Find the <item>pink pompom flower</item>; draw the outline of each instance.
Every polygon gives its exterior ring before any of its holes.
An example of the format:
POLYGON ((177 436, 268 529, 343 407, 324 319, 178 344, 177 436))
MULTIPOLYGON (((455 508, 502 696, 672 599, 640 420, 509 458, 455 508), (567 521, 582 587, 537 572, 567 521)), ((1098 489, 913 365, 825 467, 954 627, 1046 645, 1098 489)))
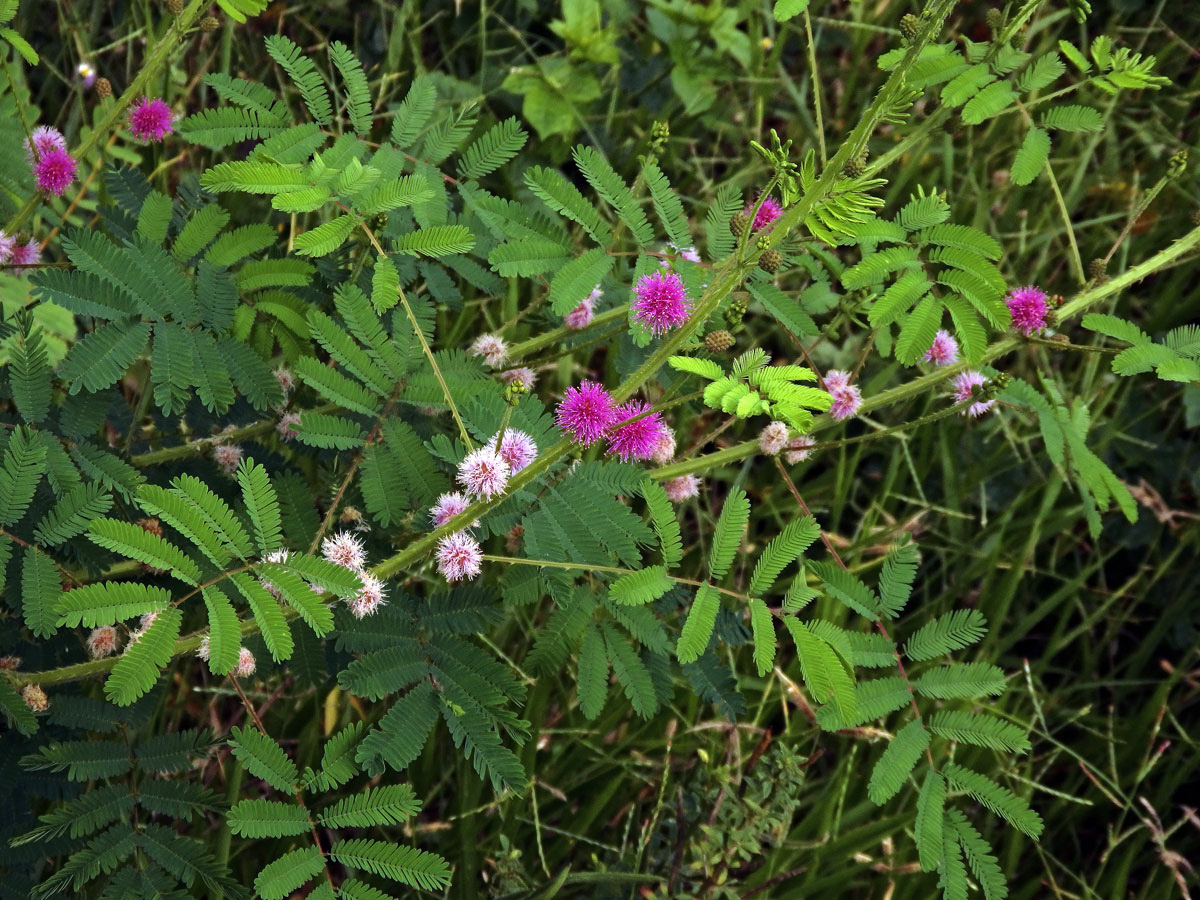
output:
POLYGON ((364 571, 360 576, 362 583, 362 587, 355 596, 348 601, 348 609, 355 618, 361 619, 374 614, 381 606, 386 605, 386 594, 383 582, 378 578, 369 572, 364 571))
POLYGON ((816 442, 810 435, 801 435, 788 442, 784 456, 785 462, 791 466, 808 459, 812 454, 816 442))
POLYGON ((698 495, 700 483, 699 479, 694 474, 688 474, 668 480, 663 486, 664 492, 669 500, 676 503, 683 502, 698 495))
POLYGON ((57 129, 50 126, 39 126, 33 129, 29 138, 25 139, 24 144, 27 158, 31 164, 52 151, 67 151, 67 143, 61 132, 57 129))
POLYGON ((537 457, 537 447, 532 437, 523 431, 510 428, 506 429, 497 449, 497 442, 499 435, 494 436, 486 446, 490 449, 496 450, 501 458, 508 464, 511 473, 515 474, 530 464, 537 457))
POLYGON ((1010 291, 1005 298, 1005 302, 1011 314, 1013 327, 1027 336, 1046 328, 1046 316, 1048 311, 1047 294, 1037 287, 1030 285, 1010 291))
POLYGON ((674 430, 664 427, 654 451, 649 460, 657 465, 665 465, 673 459, 676 449, 676 436, 674 430))
POLYGON ((482 357, 487 365, 494 369, 501 367, 508 358, 508 347, 504 339, 497 335, 491 334, 483 334, 476 338, 469 349, 472 355, 482 357))
POLYGON ((0 231, 0 265, 7 264, 12 259, 14 250, 16 246, 16 238, 0 231))
POLYGON ((776 221, 782 213, 782 207, 774 197, 767 195, 762 201, 755 215, 754 208, 757 202, 749 204, 744 210, 744 214, 748 216, 754 214, 755 216, 752 227, 754 231, 762 230, 776 221))
POLYGON ((593 318, 595 305, 602 296, 600 285, 596 285, 589 295, 585 298, 570 312, 564 318, 564 325, 570 330, 580 330, 587 327, 593 318))
POLYGON ((322 543, 322 555, 327 561, 359 573, 364 568, 366 561, 366 554, 361 540, 351 532, 343 530, 330 537, 325 538, 322 543))
POLYGON ((503 372, 500 377, 506 385, 510 385, 519 380, 523 386, 527 391, 532 389, 535 385, 537 380, 537 375, 531 368, 525 367, 517 367, 503 372))
POLYGON ((247 647, 240 648, 237 662, 230 673, 232 677, 244 678, 252 676, 256 670, 256 661, 254 655, 247 647))
POLYGON ((560 429, 567 433, 575 443, 588 447, 604 436, 620 418, 615 402, 607 390, 599 383, 585 379, 576 387, 568 388, 556 412, 556 421, 560 429))
POLYGON ((53 148, 39 157, 33 166, 37 188, 42 191, 61 196, 76 178, 78 164, 74 157, 65 149, 53 148))
POLYGON ((957 362, 959 354, 959 346, 955 338, 944 330, 938 330, 930 347, 922 357, 923 361, 930 362, 939 367, 950 365, 957 362))
POLYGON ((486 446, 477 449, 468 454, 460 464, 458 471, 458 481, 470 496, 489 499, 502 493, 507 485, 511 470, 507 461, 492 447, 486 446))
POLYGON ((651 405, 643 401, 631 401, 618 408, 617 415, 618 422, 608 439, 607 452, 616 456, 626 462, 633 460, 646 460, 651 458, 668 430, 659 413, 651 411, 651 405))
MULTIPOLYGON (((961 373, 954 377, 952 383, 954 390, 954 398, 957 403, 962 403, 973 399, 976 389, 986 384, 988 379, 981 372, 969 370, 961 373)), ((978 417, 989 411, 994 404, 994 400, 981 401, 977 400, 963 410, 961 414, 978 417)))
POLYGON ((430 509, 430 518, 434 528, 439 528, 466 510, 470 504, 470 499, 460 492, 447 492, 440 495, 436 504, 430 509))
POLYGON ((37 265, 40 260, 41 252, 41 246, 37 241, 32 239, 24 244, 13 246, 10 257, 12 267, 18 269, 37 265))
POLYGON ((285 397, 294 389, 295 383, 295 376, 288 368, 281 366, 273 370, 273 374, 277 382, 285 397))
POLYGON ((86 641, 87 648, 89 655, 92 659, 100 659, 112 655, 119 647, 119 636, 115 628, 109 624, 93 629, 86 641))
POLYGON ((173 131, 174 118, 170 108, 162 98, 143 98, 131 108, 128 118, 128 126, 131 133, 140 140, 147 142, 160 142, 173 131))
POLYGON ((289 412, 282 415, 276 426, 276 430, 282 439, 286 441, 292 441, 299 433, 298 425, 300 424, 301 418, 300 414, 293 412, 289 412))
POLYGON ((786 423, 779 421, 772 421, 764 428, 759 437, 759 448, 762 453, 773 456, 778 455, 787 445, 789 438, 789 429, 786 423))
POLYGON ((634 320, 658 336, 683 324, 687 319, 693 305, 688 297, 681 277, 672 270, 641 276, 635 287, 636 299, 631 306, 634 320))
POLYGON ((214 460, 221 469, 229 475, 236 471, 242 460, 244 452, 240 445, 234 444, 217 444, 212 451, 214 460))
POLYGON ((436 554, 438 571, 449 582, 474 579, 481 573, 482 555, 479 543, 468 533, 460 531, 441 538, 438 544, 436 554))
POLYGON ((834 420, 841 421, 855 416, 862 404, 861 390, 855 385, 850 384, 850 373, 840 370, 830 370, 824 377, 825 388, 833 398, 829 413, 834 420))

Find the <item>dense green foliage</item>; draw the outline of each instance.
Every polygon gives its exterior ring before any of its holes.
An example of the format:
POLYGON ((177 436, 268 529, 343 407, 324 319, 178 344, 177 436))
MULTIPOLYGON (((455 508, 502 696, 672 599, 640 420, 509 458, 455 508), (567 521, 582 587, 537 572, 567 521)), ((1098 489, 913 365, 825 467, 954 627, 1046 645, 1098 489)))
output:
POLYGON ((37 7, 0 0, 0 132, 16 148, 42 124, 62 131, 79 172, 63 192, 46 186, 42 151, 0 157, 0 427, 0 840, 0 897, 458 898, 1189 897, 1200 840, 1185 786, 1200 761, 1197 712, 1200 370, 1200 187, 1185 152, 1200 139, 1196 26, 1162 4, 1137 11, 1084 2, 873 4, 590 0, 370 6, 240 1, 37 7), (674 428, 670 450, 617 455, 571 441, 553 410, 583 378, 603 383, 617 403, 644 400, 674 428), (461 463, 513 428, 537 447, 496 493, 469 487, 461 463), (658 331, 638 312, 635 285, 669 271, 689 297, 686 321, 658 331), (176 112, 165 142, 145 139, 130 110, 159 96, 176 112), (1033 328, 1012 296, 1026 284, 1055 295, 1033 328), (477 539, 479 573, 446 563, 447 539, 477 539), (472 496, 440 520, 429 511, 460 486, 472 496), (939 340, 956 344, 954 360, 928 355, 939 340), (13 255, 41 244, 40 265, 13 255))

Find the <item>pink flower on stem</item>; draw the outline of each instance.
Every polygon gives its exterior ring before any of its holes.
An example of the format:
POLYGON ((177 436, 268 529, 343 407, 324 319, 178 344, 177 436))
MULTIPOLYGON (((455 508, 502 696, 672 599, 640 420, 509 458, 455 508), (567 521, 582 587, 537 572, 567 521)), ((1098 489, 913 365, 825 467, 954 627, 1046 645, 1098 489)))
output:
POLYGON ((676 272, 654 272, 639 279, 634 289, 637 299, 630 305, 634 320, 658 336, 683 324, 692 308, 692 302, 686 295, 682 279, 676 272))
POLYGON ((777 220, 782 213, 782 208, 778 201, 772 196, 766 196, 759 207, 756 215, 754 211, 757 201, 748 205, 743 212, 747 216, 754 214, 754 219, 752 228, 755 232, 762 230, 777 220))
POLYGON ((364 568, 366 560, 366 554, 361 540, 351 532, 343 530, 333 536, 325 538, 322 543, 322 555, 327 561, 359 573, 364 568))
POLYGON ((676 436, 672 429, 664 427, 663 431, 653 453, 649 459, 657 465, 665 465, 673 459, 676 449, 676 436))
POLYGON ((940 367, 950 365, 958 361, 959 346, 955 338, 944 330, 938 330, 930 347, 922 357, 923 361, 932 363, 940 367))
POLYGON ((620 418, 613 398, 603 386, 591 380, 584 380, 576 387, 568 388, 556 412, 556 421, 560 429, 567 433, 575 443, 588 447, 604 436, 620 418))
POLYGON ((1046 327, 1046 316, 1048 311, 1047 296, 1040 288, 1031 285, 1011 290, 1005 298, 1005 302, 1011 314, 1013 328, 1028 336, 1046 327))
POLYGON ((468 454, 460 464, 458 471, 458 481, 471 496, 487 499, 502 493, 506 487, 511 470, 507 461, 490 446, 486 446, 477 449, 468 454))
POLYGON ((698 495, 700 483, 699 479, 693 473, 668 480, 663 486, 665 494, 669 500, 676 503, 683 502, 698 495))
POLYGON ((29 138, 25 139, 24 144, 27 158, 31 164, 52 151, 67 151, 67 143, 61 132, 50 126, 37 126, 32 132, 29 138))
POLYGON ((160 142, 173 131, 173 115, 169 106, 160 98, 143 98, 131 108, 128 118, 128 126, 131 133, 140 140, 147 142, 160 142))
POLYGON ((364 571, 360 575, 363 586, 355 596, 348 601, 348 607, 351 614, 360 619, 373 614, 382 606, 386 604, 384 583, 378 578, 369 572, 364 571))
POLYGON ((247 647, 240 648, 237 662, 230 673, 232 677, 244 678, 252 676, 256 670, 256 660, 252 653, 247 647))
POLYGON ((537 375, 531 368, 525 367, 517 367, 503 372, 500 377, 506 385, 511 385, 516 381, 520 381, 526 390, 531 390, 537 382, 537 375))
POLYGON ((631 401, 618 408, 617 415, 618 422, 608 439, 607 453, 615 455, 625 462, 650 459, 668 430, 658 412, 649 412, 652 408, 650 404, 643 401, 631 401))
POLYGON ((243 449, 238 444, 219 444, 213 447, 213 459, 222 470, 228 474, 234 473, 241 462, 244 454, 243 449))
MULTIPOLYGON (((987 378, 978 371, 968 370, 954 377, 952 384, 954 388, 954 398, 957 403, 961 403, 971 400, 975 395, 975 390, 987 383, 987 378)), ((994 400, 972 402, 961 414, 978 417, 989 411, 994 404, 994 400)))
POLYGON ((286 441, 291 441, 298 435, 299 431, 298 426, 301 420, 300 414, 293 412, 288 412, 283 415, 277 424, 276 430, 282 439, 286 441))
POLYGON ((290 394, 295 385, 295 375, 283 365, 273 370, 273 374, 285 397, 290 394))
POLYGON ((857 414, 862 402, 861 390, 855 385, 850 385, 850 373, 840 370, 831 370, 824 375, 825 388, 833 398, 829 412, 832 418, 839 421, 850 418, 857 414))
POLYGON ((807 459, 811 456, 816 443, 810 435, 802 435, 789 441, 784 456, 785 462, 790 465, 794 465, 807 459))
POLYGON ((0 265, 7 264, 12 259, 14 250, 16 246, 16 238, 0 231, 0 265))
MULTIPOLYGON (((505 430, 497 451, 499 455, 508 465, 512 474, 516 474, 531 463, 537 457, 537 447, 532 437, 523 431, 509 428, 505 430)), ((496 450, 498 434, 489 441, 487 448, 496 450)))
POLYGON ((64 149, 54 148, 43 154, 35 161, 33 167, 37 188, 42 191, 61 196, 76 178, 78 165, 74 157, 64 149))
POLYGON ((778 455, 787 445, 789 438, 789 429, 786 423, 779 421, 772 421, 764 428, 759 437, 759 446, 762 453, 773 456, 778 455))
POLYGON ((438 571, 449 582, 475 579, 481 572, 482 554, 479 543, 468 533, 460 531, 441 538, 438 544, 436 554, 438 571))
POLYGON ((465 495, 459 492, 448 492, 440 495, 437 502, 430 510, 430 519, 435 529, 443 526, 452 519, 466 510, 470 504, 470 499, 465 495))
POLYGON ((119 647, 119 637, 115 628, 111 624, 94 628, 88 638, 86 643, 89 656, 93 659, 99 659, 112 655, 119 647))
POLYGON ((584 300, 583 300, 569 313, 564 318, 564 325, 570 330, 581 330, 589 325, 593 317, 595 303, 602 297, 601 286, 597 285, 584 300))
POLYGON ((31 240, 21 245, 14 245, 10 254, 11 264, 14 268, 21 268, 35 266, 40 261, 41 247, 37 240, 31 240))
POLYGON ((472 355, 482 357, 488 366, 495 369, 503 365, 508 356, 508 347, 503 338, 493 334, 483 334, 476 338, 469 349, 472 355))

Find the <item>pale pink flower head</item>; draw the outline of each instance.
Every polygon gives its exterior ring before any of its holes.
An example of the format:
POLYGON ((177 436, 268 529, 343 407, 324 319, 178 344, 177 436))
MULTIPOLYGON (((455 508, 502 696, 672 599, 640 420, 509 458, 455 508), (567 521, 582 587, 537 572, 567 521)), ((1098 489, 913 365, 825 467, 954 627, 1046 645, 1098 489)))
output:
MULTIPOLYGON (((755 216, 752 227, 754 231, 762 230, 776 221, 782 213, 782 208, 778 201, 772 196, 765 196, 755 216)), ((757 201, 745 207, 744 214, 748 216, 755 212, 753 211, 757 201)))
POLYGON ((276 430, 282 439, 286 441, 290 441, 295 439, 299 432, 298 426, 301 420, 300 414, 293 412, 289 412, 282 415, 276 426, 276 430))
POLYGON ((211 648, 210 636, 205 635, 202 639, 200 644, 195 653, 196 657, 203 661, 208 662, 210 658, 211 648))
POLYGON ((363 572, 360 577, 363 585, 359 592, 347 602, 350 613, 359 619, 374 614, 381 606, 386 605, 386 594, 383 582, 378 578, 369 572, 363 572))
POLYGON ((458 467, 458 481, 470 496, 489 499, 502 493, 507 485, 511 470, 507 461, 492 447, 486 446, 477 449, 468 454, 458 467))
POLYGON ((664 426, 663 430, 652 454, 650 460, 657 465, 665 465, 673 459, 676 449, 676 436, 674 430, 664 426))
POLYGON ((701 259, 695 247, 691 246, 684 248, 679 248, 672 245, 673 249, 677 251, 682 259, 694 263, 700 263, 701 259))
POLYGON ((160 142, 173 131, 174 118, 170 108, 162 98, 143 98, 131 108, 128 118, 128 126, 131 133, 140 140, 147 142, 160 142))
POLYGON ((564 318, 564 325, 570 330, 581 330, 589 325, 593 317, 595 303, 602 297, 600 285, 596 285, 589 295, 585 298, 570 312, 564 318))
POLYGON ((345 530, 341 530, 331 537, 325 538, 322 543, 322 555, 327 561, 351 570, 355 572, 361 572, 366 562, 366 554, 361 540, 352 532, 345 530))
POLYGON ((294 388, 295 384, 295 376, 289 369, 284 366, 280 366, 273 370, 273 374, 283 393, 286 397, 294 388))
POLYGON ((33 169, 38 190, 61 196, 76 178, 78 165, 74 157, 65 149, 52 148, 40 156, 33 165, 33 169))
POLYGON ((468 533, 461 531, 443 537, 439 540, 436 553, 438 571, 449 582, 475 579, 481 572, 482 554, 479 543, 468 533))
POLYGON ((91 659, 100 659, 112 655, 119 647, 119 636, 116 629, 110 625, 105 625, 93 629, 86 641, 87 650, 91 659))
POLYGON ((483 334, 476 338, 469 349, 472 355, 482 357, 487 365, 493 369, 501 367, 508 358, 508 347, 504 339, 497 335, 491 334, 483 334))
MULTIPOLYGON (((470 499, 465 495, 459 492, 448 492, 440 495, 437 502, 430 510, 430 519, 435 529, 441 527, 467 509, 470 504, 470 499)), ((479 523, 475 522, 471 527, 479 523)))
POLYGON ((851 377, 849 372, 842 370, 833 369, 828 371, 823 378, 826 390, 831 393, 837 390, 845 388, 849 386, 851 377))
POLYGON ((794 465, 807 459, 811 456, 816 443, 810 435, 802 435, 789 441, 784 456, 785 462, 790 465, 794 465))
POLYGON ((653 273, 640 277, 634 289, 637 299, 630 305, 634 320, 658 336, 683 324, 692 308, 692 302, 686 295, 685 287, 681 277, 673 271, 653 273))
MULTIPOLYGON (((505 430, 504 435, 499 444, 498 453, 508 464, 512 474, 516 474, 530 464, 537 457, 537 447, 532 437, 523 431, 509 428, 505 430)), ((486 446, 491 449, 496 449, 497 439, 501 436, 495 435, 486 446)))
POLYGON ((676 503, 683 502, 698 495, 700 482, 696 475, 688 474, 665 481, 663 486, 664 492, 669 500, 676 503))
POLYGON ((652 457, 668 429, 657 412, 649 412, 652 408, 649 403, 634 400, 627 403, 618 408, 617 415, 618 422, 608 439, 607 452, 616 456, 626 463, 632 460, 646 460, 652 457))
POLYGON ((764 428, 759 437, 759 448, 762 453, 773 456, 778 455, 785 447, 789 439, 789 429, 786 423, 779 421, 772 421, 764 428))
POLYGON ((930 347, 922 357, 923 361, 930 362, 939 367, 950 365, 957 362, 959 354, 959 345, 954 337, 944 330, 938 330, 930 347))
POLYGON ((537 379, 537 375, 531 368, 525 367, 517 367, 503 372, 500 377, 506 385, 510 385, 519 380, 526 390, 530 390, 535 386, 537 379))
POLYGON ((24 144, 27 158, 31 164, 53 150, 67 151, 67 143, 64 137, 58 129, 48 126, 39 126, 34 128, 29 138, 25 139, 24 144))
MULTIPOLYGON (((975 390, 987 383, 987 378, 978 371, 969 370, 956 375, 952 382, 954 389, 954 398, 957 403, 961 403, 971 400, 975 395, 975 390)), ((961 414, 978 417, 989 411, 994 404, 994 400, 981 401, 977 400, 963 410, 961 414)))
POLYGON ((1047 294, 1037 287, 1030 285, 1011 290, 1005 298, 1005 302, 1011 314, 1013 327, 1027 336, 1046 328, 1046 316, 1048 311, 1047 294))
POLYGON ((40 260, 41 246, 36 240, 31 239, 24 244, 13 246, 10 254, 11 264, 14 268, 23 268, 37 265, 40 260))
POLYGON ((219 444, 213 447, 213 459, 224 472, 231 474, 235 472, 242 460, 244 452, 240 445, 234 444, 219 444))
POLYGON ((7 264, 12 258, 14 249, 16 245, 16 238, 0 231, 0 265, 7 264))
POLYGON ((39 685, 28 683, 21 688, 21 696, 28 708, 33 712, 38 713, 46 711, 49 707, 49 700, 45 692, 39 685))
POLYGON ((589 446, 605 435, 620 418, 613 398, 603 386, 596 382, 584 379, 577 387, 568 388, 556 412, 556 421, 560 429, 568 433, 573 441, 584 446, 589 446))
POLYGON ((831 395, 832 401, 829 412, 832 418, 839 421, 850 418, 857 414, 862 402, 862 398, 860 390, 857 386, 850 384, 851 373, 835 369, 827 372, 823 379, 826 391, 831 395))
POLYGON ((237 662, 230 673, 233 677, 244 678, 252 676, 256 670, 256 661, 252 652, 247 647, 242 647, 239 651, 237 662))

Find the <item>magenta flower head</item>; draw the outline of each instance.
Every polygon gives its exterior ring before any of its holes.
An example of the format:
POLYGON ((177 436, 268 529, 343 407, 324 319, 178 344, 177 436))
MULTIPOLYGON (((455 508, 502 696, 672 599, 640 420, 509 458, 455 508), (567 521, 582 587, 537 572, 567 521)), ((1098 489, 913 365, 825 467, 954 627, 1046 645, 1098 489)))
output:
POLYGON ((24 244, 12 246, 10 254, 11 265, 15 268, 22 268, 35 265, 40 261, 41 247, 37 241, 32 239, 24 244))
POLYGON ((470 504, 469 497, 459 492, 448 492, 440 495, 437 502, 430 510, 430 518, 435 529, 441 527, 467 509, 470 504))
MULTIPOLYGON (((768 195, 764 198, 754 219, 752 227, 754 231, 762 230, 776 221, 782 213, 782 207, 774 197, 768 195)), ((752 214, 757 201, 747 206, 743 213, 748 216, 752 214)))
POLYGON ((959 347, 957 341, 946 330, 938 330, 931 345, 922 358, 926 362, 931 362, 939 367, 953 364, 958 361, 959 347))
POLYGON ((833 419, 840 421, 850 418, 856 415, 862 403, 862 397, 860 389, 855 385, 850 384, 850 373, 840 370, 830 370, 824 377, 825 387, 832 397, 832 401, 829 412, 833 419))
POLYGON ((643 401, 631 401, 618 408, 618 422, 609 438, 607 453, 617 455, 622 461, 645 460, 652 458, 669 431, 658 412, 647 412, 652 408, 650 404, 643 401))
MULTIPOLYGON (((983 386, 987 382, 987 378, 978 371, 969 370, 956 375, 952 382, 954 389, 954 398, 956 402, 961 403, 972 399, 975 395, 975 389, 983 386)), ((994 400, 974 402, 968 407, 963 410, 961 414, 978 417, 989 411, 994 404, 994 400)))
POLYGON ((700 483, 698 477, 692 474, 688 474, 668 480, 663 486, 664 491, 668 499, 673 502, 682 502, 698 495, 700 483))
POLYGON ((470 535, 461 531, 445 536, 439 540, 436 553, 438 571, 449 582, 474 579, 481 573, 482 554, 479 543, 470 535))
POLYGON ((77 172, 77 160, 65 149, 53 148, 38 157, 33 167, 37 188, 42 191, 61 196, 75 179, 77 172))
POLYGON ((173 131, 173 115, 169 106, 160 98, 144 98, 132 106, 128 119, 128 126, 131 133, 140 140, 147 142, 160 142, 173 131))
POLYGON ((60 131, 50 126, 37 126, 24 142, 27 158, 31 164, 53 150, 67 151, 67 143, 60 131))
POLYGON ((468 454, 459 466, 458 473, 458 481, 466 490, 469 495, 489 499, 504 492, 510 473, 510 467, 506 460, 491 446, 485 446, 477 449, 468 454))
POLYGON ((590 380, 583 380, 578 387, 568 388, 557 410, 556 421, 560 429, 567 433, 575 443, 588 447, 607 434, 609 430, 621 417, 618 413, 615 402, 606 389, 598 383, 590 380))
POLYGON ((1048 311, 1047 294, 1035 286, 1031 285, 1012 290, 1005 298, 1005 302, 1011 314, 1013 327, 1028 336, 1046 327, 1046 315, 1048 311))
POLYGON ((692 308, 692 302, 686 295, 683 281, 677 273, 660 271, 640 277, 635 287, 636 300, 631 307, 634 320, 648 329, 656 336, 682 325, 686 320, 692 308))
MULTIPOLYGON (((537 447, 532 437, 523 431, 509 428, 505 430, 497 451, 499 455, 509 465, 510 471, 514 474, 520 471, 531 463, 537 457, 537 447)), ((497 440, 501 435, 495 435, 486 446, 490 449, 496 450, 497 440)))

